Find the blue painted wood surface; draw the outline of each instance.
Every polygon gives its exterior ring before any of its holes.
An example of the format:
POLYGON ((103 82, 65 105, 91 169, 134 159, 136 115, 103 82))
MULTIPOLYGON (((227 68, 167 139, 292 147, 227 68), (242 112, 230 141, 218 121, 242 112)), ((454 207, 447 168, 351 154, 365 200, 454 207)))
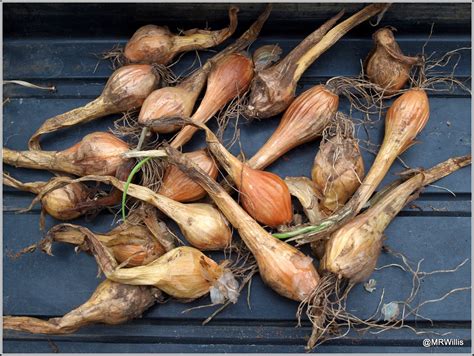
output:
MULTIPOLYGON (((141 319, 121 326, 90 326, 68 336, 45 336, 11 332, 4 333, 4 352, 304 352, 305 339, 310 331, 308 322, 304 320, 302 328, 295 328, 297 304, 278 296, 266 287, 257 275, 252 284, 249 310, 244 297, 221 313, 207 326, 199 325, 214 309, 199 309, 183 314, 187 308, 208 303, 207 297, 189 304, 172 302, 152 307, 141 319)), ((10 5, 5 10, 4 75, 5 79, 20 79, 57 86, 55 94, 10 85, 4 86, 4 98, 10 99, 3 106, 4 145, 13 149, 26 149, 28 138, 45 119, 86 103, 98 95, 112 70, 108 62, 98 62, 96 55, 126 41, 123 28, 114 35, 104 24, 98 25, 95 36, 83 25, 60 32, 57 24, 72 19, 89 23, 84 15, 71 13, 66 5, 10 5), (15 14, 31 20, 21 31, 11 19, 15 14), (48 25, 40 19, 52 20, 48 25)), ((33 196, 4 187, 3 203, 4 315, 61 316, 86 300, 98 284, 96 262, 87 254, 75 254, 71 246, 54 246, 54 258, 37 252, 13 261, 7 255, 41 239, 38 207, 26 214, 14 214, 10 209, 27 206, 33 196)), ((454 192, 456 197, 437 187, 427 187, 418 200, 403 210, 386 231, 387 243, 392 249, 402 252, 414 263, 423 258, 422 270, 451 269, 470 256, 471 242, 471 169, 466 168, 435 183, 454 192)), ((431 118, 419 138, 420 142, 400 157, 411 167, 429 167, 452 156, 467 154, 471 148, 471 98, 464 92, 457 90, 451 93, 430 94, 431 118)), ((395 4, 380 25, 399 25, 397 39, 406 54, 417 54, 429 34, 429 18, 438 19, 434 34, 426 48, 427 53, 440 53, 470 45, 470 19, 463 18, 467 5, 451 5, 451 14, 436 10, 435 5, 410 4, 412 16, 419 16, 419 20, 400 15, 410 10, 395 4), (413 22, 421 24, 416 32, 413 22)), ((371 48, 371 26, 365 25, 344 38, 320 58, 303 76, 298 93, 335 75, 356 75, 359 71, 361 62, 371 48)), ((449 337, 464 339, 464 346, 430 348, 431 352, 470 352, 470 292, 459 292, 438 303, 426 305, 420 312, 434 323, 409 318, 409 324, 424 330, 453 333, 449 337)), ((274 17, 251 49, 266 44, 278 43, 286 53, 305 37, 309 30, 343 5, 300 7, 287 4, 288 17, 284 16, 282 5, 275 5, 274 17), (285 20, 292 32, 286 33, 280 27, 285 20)), ((317 352, 424 352, 422 341, 426 336, 402 330, 375 335, 350 333, 347 338, 330 342, 318 348, 317 352)), ((361 285, 352 290, 349 309, 361 317, 372 315, 384 290, 385 302, 407 298, 411 284, 410 276, 395 267, 374 272, 372 277, 377 280, 377 290, 369 294, 361 285)), ((309 175, 312 161, 318 149, 319 140, 298 147, 270 166, 269 170, 281 175, 309 175)), ((440 297, 453 288, 469 286, 471 278, 469 262, 455 273, 425 278, 417 302, 440 297)), ((249 158, 271 134, 278 124, 278 118, 239 123, 243 151, 249 158)), ((44 149, 65 149, 88 133, 110 127, 116 115, 75 128, 44 136, 44 149)), ((46 180, 50 173, 3 166, 13 176, 25 181, 46 180)), ((91 223, 78 218, 74 223, 83 224, 99 232, 109 231, 113 222, 112 215, 102 213, 91 223)), ((124 27, 134 29, 150 18, 148 4, 134 6, 134 13, 124 27)), ((464 51, 456 72, 459 80, 470 78, 470 51, 464 51)), ((242 5, 240 31, 255 17, 259 5, 242 5)), ((371 142, 380 143, 383 131, 383 120, 368 127, 371 142)), ((195 58, 194 54, 186 54, 174 69, 179 72, 189 67, 195 58)), ((207 13, 217 24, 224 25, 225 7, 207 13)), ((396 161, 383 183, 389 183, 404 166, 396 161)), ((198 134, 184 149, 189 151, 204 145, 202 135, 198 134)), ((90 17, 97 23, 102 6, 89 4, 90 17)), ((172 17, 164 18, 153 15, 155 23, 174 25, 178 20, 172 17)), ((400 262, 390 255, 382 254, 378 266, 400 262)), ((370 167, 374 155, 363 151, 366 167, 370 167)), ((194 19, 178 24, 184 28, 192 27, 194 19)), ((204 5, 189 5, 198 15, 204 5)), ((58 223, 48 216, 46 229, 58 223)), ((341 100, 341 111, 348 111, 347 101, 341 100)), ((117 20, 105 15, 104 22, 110 24, 117 20)), ((367 139, 363 130, 358 130, 359 139, 367 139)), ((200 56, 204 59, 211 53, 202 52, 200 56)), ((358 5, 348 5, 348 13, 358 5)), ((223 257, 218 253, 212 253, 216 259, 223 257)), ((232 151, 237 154, 239 147, 233 146, 232 151)), ((161 9, 159 3, 150 9, 161 9)))

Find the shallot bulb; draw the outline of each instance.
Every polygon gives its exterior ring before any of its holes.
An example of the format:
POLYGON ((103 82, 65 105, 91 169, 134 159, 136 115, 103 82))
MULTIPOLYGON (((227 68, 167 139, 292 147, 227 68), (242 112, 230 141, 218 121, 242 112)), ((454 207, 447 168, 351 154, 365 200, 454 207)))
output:
POLYGON ((395 39, 391 28, 386 27, 376 31, 373 35, 375 46, 370 53, 364 63, 366 76, 370 81, 378 86, 383 90, 385 94, 390 95, 395 93, 399 90, 403 88, 409 79, 411 69, 415 65, 420 65, 423 61, 421 57, 409 57, 404 55, 395 39))
MULTIPOLYGON (((215 115, 223 106, 236 97, 243 94, 248 88, 253 77, 253 63, 246 53, 231 53, 218 60, 213 66, 208 78, 206 92, 198 108, 192 116, 192 120, 198 123, 205 123, 215 115)), ((189 141, 197 130, 197 128, 190 126, 185 126, 171 142, 172 147, 179 148, 189 141)))
POLYGON ((273 227, 288 224, 292 221, 293 213, 291 198, 288 188, 283 180, 275 174, 268 172, 251 168, 227 151, 214 134, 207 127, 202 126, 206 132, 206 139, 209 149, 230 176, 235 183, 240 192, 240 197, 242 205, 247 212, 255 219, 261 223, 273 227))
MULTIPOLYGON (((56 219, 64 221, 75 219, 82 215, 80 211, 76 210, 77 206, 81 203, 86 201, 90 197, 91 193, 88 187, 81 183, 73 183, 48 191, 44 194, 42 194, 48 187, 48 182, 37 182, 23 183, 4 173, 3 176, 3 184, 20 190, 30 192, 38 195, 45 212, 56 219)), ((36 203, 36 198, 32 204, 36 203)))
POLYGON ((317 85, 307 90, 300 95, 293 101, 285 112, 281 120, 279 125, 273 134, 254 156, 247 161, 248 166, 257 169, 264 169, 280 157, 295 147, 315 139, 320 136, 335 114, 338 108, 339 102, 339 97, 325 85, 317 85))
POLYGON ((335 125, 328 127, 328 134, 322 142, 314 161, 311 173, 312 179, 323 198, 321 199, 320 206, 329 215, 341 208, 354 193, 358 189, 365 174, 363 161, 358 142, 353 136, 352 124, 349 119, 342 118, 342 122, 347 122, 349 125, 349 130, 341 131, 338 126, 337 120, 335 125), (335 130, 332 129, 336 126, 335 130))
MULTIPOLYGON (((207 193, 201 187, 201 186, 192 180, 174 165, 169 165, 166 170, 158 193, 163 195, 171 199, 181 202, 190 202, 198 200, 204 197, 207 193)), ((199 150, 193 152, 185 153, 185 156, 189 158, 209 175, 212 179, 216 179, 218 174, 218 168, 214 161, 205 150, 199 150)))
POLYGON ((177 35, 171 33, 167 27, 152 25, 147 25, 138 29, 127 43, 124 50, 124 55, 127 60, 132 63, 137 63, 160 64, 165 65, 170 63, 179 53, 196 50, 210 48, 218 45, 223 42, 235 32, 237 25, 237 15, 239 8, 232 6, 229 10, 229 19, 230 23, 228 27, 217 31, 212 31, 196 29, 189 30, 177 35))
POLYGON ((382 180, 388 171, 394 160, 408 148, 415 143, 415 138, 425 126, 429 118, 429 101, 426 92, 420 88, 413 88, 406 92, 395 100, 387 112, 385 122, 385 133, 383 141, 375 160, 367 175, 361 185, 348 204, 354 204, 356 212, 360 211, 382 180))
POLYGON ((238 283, 233 276, 231 271, 222 264, 218 264, 193 247, 184 246, 173 249, 147 265, 129 268, 114 269, 116 263, 106 252, 97 240, 91 239, 95 257, 108 279, 121 283, 132 285, 146 285, 153 286, 175 298, 189 300, 198 298, 210 293, 212 304, 219 304, 229 300, 235 304, 239 295, 238 288, 238 283))
POLYGON ((89 174, 106 175, 114 175, 119 167, 124 164, 125 160, 122 156, 123 153, 129 150, 128 144, 118 138, 111 133, 103 132, 96 132, 85 136, 81 141, 69 148, 62 151, 14 151, 3 147, 3 163, 18 167, 58 171, 81 176, 89 174))
POLYGON ((117 283, 110 280, 106 280, 101 282, 88 301, 83 304, 62 317, 45 320, 31 317, 11 316, 3 316, 3 330, 13 330, 38 334, 67 334, 72 333, 84 326, 100 323, 112 325, 122 324, 135 318, 139 317, 159 299, 161 298, 161 292, 157 289, 144 286, 134 286, 117 283))
POLYGON ((77 218, 83 214, 75 209, 79 204, 87 200, 89 196, 89 189, 81 183, 71 183, 61 188, 55 189, 44 195, 41 199, 41 203, 44 210, 51 216, 59 220, 66 221, 77 218))
POLYGON ((29 148, 33 150, 40 150, 41 148, 39 140, 42 135, 79 124, 88 122, 107 115, 123 112, 140 107, 146 98, 158 85, 160 80, 160 76, 153 66, 144 64, 146 65, 132 65, 124 66, 118 69, 111 75, 99 97, 86 105, 56 116, 45 121, 37 131, 31 137, 28 144, 29 148))

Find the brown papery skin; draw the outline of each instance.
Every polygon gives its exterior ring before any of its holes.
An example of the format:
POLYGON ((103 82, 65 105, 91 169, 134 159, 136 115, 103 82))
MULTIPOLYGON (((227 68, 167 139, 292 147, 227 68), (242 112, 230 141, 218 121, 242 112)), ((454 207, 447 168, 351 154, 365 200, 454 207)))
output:
POLYGON ((403 94, 395 100, 387 112, 385 122, 385 133, 383 142, 372 166, 359 188, 348 203, 355 213, 359 212, 368 200, 385 176, 396 157, 402 153, 415 142, 415 138, 425 126, 429 118, 429 102, 428 97, 425 91, 419 88, 413 88, 403 94))
POLYGON ((46 194, 41 199, 42 207, 51 216, 59 220, 65 221, 75 219, 83 214, 79 211, 74 210, 79 203, 86 201, 89 195, 89 189, 84 185, 80 183, 72 183, 60 188, 53 190, 46 194))
MULTIPOLYGON (((189 91, 179 86, 174 87, 167 87, 156 90, 148 96, 143 104, 139 114, 138 121, 139 124, 144 125, 161 118, 172 117, 191 117, 195 102, 201 90, 190 91, 189 91)), ((169 133, 174 132, 182 127, 178 125, 171 125, 167 126, 161 126, 159 129, 151 127, 151 131, 159 133, 169 133)), ((202 81, 201 89, 204 85, 206 81, 202 81)))
POLYGON ((339 97, 324 85, 317 85, 304 92, 293 101, 285 112, 278 127, 269 139, 251 159, 246 162, 248 166, 257 169, 264 169, 280 157, 295 147, 313 140, 320 136, 332 117, 334 116, 337 111, 339 103, 339 97))
POLYGON ((223 167, 231 177, 240 191, 240 197, 242 205, 247 212, 256 220, 265 225, 272 227, 288 224, 292 221, 293 216, 293 212, 290 192, 284 181, 278 176, 272 173, 252 168, 243 163, 229 152, 224 147, 210 130, 206 128, 206 139, 209 149, 223 167))
POLYGON ((239 168, 235 168, 232 176, 241 194, 240 198, 243 207, 254 219, 263 224, 272 227, 289 224, 292 220, 293 216, 293 212, 291 198, 288 188, 282 179, 278 176, 269 172, 259 170, 255 170, 243 164, 239 168))
POLYGON ((46 120, 30 139, 28 145, 30 150, 41 150, 39 139, 44 134, 56 131, 60 129, 88 122, 101 117, 112 114, 127 111, 141 106, 148 95, 158 86, 160 79, 159 75, 152 65, 128 65, 118 69, 111 75, 104 88, 102 93, 98 98, 84 106, 80 107, 46 120))
POLYGON ((16 167, 58 171, 72 174, 82 176, 90 174, 103 175, 114 175, 119 167, 123 164, 125 160, 121 155, 129 150, 128 144, 118 138, 111 133, 103 132, 96 132, 85 136, 81 141, 69 148, 63 151, 14 151, 3 147, 3 162, 16 167))
POLYGON ((164 64, 169 64, 177 54, 184 52, 217 46, 231 36, 235 31, 238 23, 237 19, 238 7, 230 7, 229 12, 229 18, 230 22, 229 27, 216 31, 209 31, 197 29, 188 30, 179 35, 172 34, 168 28, 154 25, 147 25, 138 29, 127 43, 124 50, 124 55, 128 61, 133 63, 164 64))
POLYGON ((250 117, 262 119, 272 117, 284 111, 290 104, 294 100, 297 83, 308 67, 344 35, 354 27, 387 8, 388 4, 370 4, 333 28, 332 28, 339 19, 343 15, 342 11, 326 22, 318 29, 311 34, 294 49, 282 60, 273 66, 257 73, 251 85, 249 104, 246 108, 245 114, 250 117))
POLYGON ((383 232, 393 219, 406 204, 418 196, 417 192, 423 187, 436 181, 471 163, 471 155, 449 159, 426 171, 422 171, 406 181, 393 188, 389 189, 367 210, 333 233, 326 245, 325 254, 321 261, 321 269, 332 272, 338 276, 348 279, 356 283, 366 280, 374 270, 381 250, 383 239, 383 232))
MULTIPOLYGON (((41 197, 42 208, 51 216, 59 220, 67 220, 74 219, 80 216, 81 213, 73 210, 77 205, 79 203, 86 201, 90 193, 88 187, 81 183, 72 183, 48 192, 41 197)), ((48 183, 46 182, 35 182, 23 183, 4 173, 3 176, 3 184, 16 189, 33 193, 39 195, 45 189, 48 183)))
POLYGON ((368 79, 383 89, 385 94, 390 95, 395 93, 402 88, 408 81, 411 69, 414 65, 421 64, 421 58, 415 57, 409 57, 404 55, 394 37, 392 30, 389 28, 383 28, 376 31, 373 35, 375 46, 370 53, 364 63, 365 69, 365 73, 368 79))
MULTIPOLYGON (((166 170, 158 193, 163 195, 171 199, 181 202, 190 202, 198 200, 204 197, 206 194, 205 190, 201 188, 201 186, 192 180, 174 165, 169 165, 166 170)), ((211 178, 215 180, 218 174, 218 169, 212 157, 211 158, 205 149, 187 153, 184 154, 208 174, 211 178)))
MULTIPOLYGON (((125 266, 130 267, 138 266, 147 264, 166 253, 167 251, 150 229, 143 225, 135 225, 131 224, 127 221, 108 232, 104 234, 99 234, 95 233, 94 236, 109 249, 118 263, 122 263, 126 262, 125 266)), ((59 224, 50 229, 45 238, 40 244, 43 251, 52 255, 52 242, 58 242, 67 243, 78 246, 84 251, 88 251, 89 247, 87 243, 87 233, 94 234, 88 230, 86 234, 83 227, 70 224, 59 224)))
MULTIPOLYGON (((252 59, 245 53, 231 53, 218 60, 213 66, 208 78, 206 92, 198 108, 192 117, 193 121, 200 123, 205 123, 211 118, 226 104, 234 98, 246 92, 254 75, 252 59)), ((190 126, 185 126, 171 142, 172 147, 179 148, 189 141, 197 130, 197 128, 190 126)))
POLYGON ((257 262, 260 274, 265 283, 282 296, 298 301, 304 300, 314 289, 319 281, 319 276, 310 258, 289 244, 274 238, 267 232, 239 206, 221 186, 209 177, 198 167, 176 150, 171 147, 167 147, 168 158, 183 171, 204 188, 230 222, 238 231, 240 236, 254 256, 257 262))
POLYGON ((82 305, 68 313, 62 317, 45 320, 29 317, 3 316, 3 330, 14 330, 39 334, 65 334, 72 333, 84 326, 99 323, 114 325, 121 324, 140 316, 150 307, 154 304, 160 293, 157 289, 144 286, 133 286, 121 284, 108 280, 104 280, 96 289, 89 300, 82 305))
POLYGON ((314 161, 311 173, 312 180, 323 197, 319 205, 325 210, 328 216, 343 206, 359 187, 365 175, 364 164, 357 140, 350 138, 342 138, 340 142, 330 139, 326 142, 322 142, 314 161))

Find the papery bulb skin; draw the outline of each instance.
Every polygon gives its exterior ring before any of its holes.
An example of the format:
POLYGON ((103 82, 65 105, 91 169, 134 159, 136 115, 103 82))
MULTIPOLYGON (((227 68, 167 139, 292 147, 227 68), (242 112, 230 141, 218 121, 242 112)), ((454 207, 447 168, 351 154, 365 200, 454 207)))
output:
POLYGON ((158 241, 140 244, 127 244, 115 245, 110 247, 117 262, 121 264, 127 261, 127 267, 133 267, 138 266, 145 265, 162 255, 166 252, 162 245, 158 241))
POLYGON ((72 173, 80 175, 115 175, 116 170, 122 165, 125 160, 121 155, 129 150, 129 145, 112 134, 107 132, 96 132, 85 136, 82 140, 73 146, 57 154, 57 160, 59 161, 63 159, 68 161, 68 165, 74 166, 77 173, 73 172, 72 173))
MULTIPOLYGON (((210 119, 231 100, 244 94, 248 88, 253 77, 254 73, 253 60, 245 53, 231 53, 220 59, 213 65, 208 78, 206 92, 199 106, 192 116, 193 121, 200 123, 205 123, 210 119)), ((189 141, 197 130, 197 128, 192 126, 185 126, 171 142, 171 146, 175 148, 179 148, 189 141)))
POLYGON ((317 285, 320 278, 314 266, 311 258, 305 255, 295 248, 285 243, 277 247, 265 244, 259 249, 261 250, 256 256, 260 275, 266 284, 268 285, 279 294, 292 300, 299 301, 303 301, 313 292, 317 285), (268 256, 261 259, 260 254, 268 256))
MULTIPOLYGON (((194 96, 187 91, 179 87, 165 87, 152 92, 144 101, 139 114, 138 121, 139 124, 144 125, 161 118, 178 117, 190 117, 195 103, 194 96)), ((171 133, 176 131, 182 127, 179 125, 172 125, 164 126, 162 125, 157 128, 151 127, 151 131, 159 133, 171 133)))
POLYGON ((195 29, 189 30, 177 35, 172 33, 166 26, 147 25, 143 26, 138 29, 127 43, 124 50, 124 55, 127 60, 132 63, 154 63, 164 65, 169 64, 175 57, 179 53, 188 51, 213 47, 223 42, 235 32, 237 25, 237 19, 238 7, 231 7, 229 10, 229 26, 223 29, 214 31, 195 29))
POLYGON ((419 134, 426 124, 429 118, 429 101, 426 92, 420 88, 414 88, 405 92, 394 101, 387 112, 385 120, 385 133, 383 142, 373 164, 361 185, 348 203, 353 211, 359 212, 368 200, 385 176, 397 156, 414 144, 416 136, 419 134))
POLYGON ((291 198, 288 188, 283 180, 275 174, 265 171, 255 170, 245 165, 243 165, 241 170, 237 168, 233 176, 240 193, 240 198, 243 208, 254 218, 262 224, 272 227, 289 224, 292 220, 293 216, 293 212, 291 198))
POLYGON ((290 77, 281 79, 283 78, 275 73, 278 68, 273 66, 257 73, 251 84, 250 91, 249 103, 245 108, 244 114, 248 117, 252 118, 261 119, 269 118, 277 115, 285 110, 295 98, 295 93, 296 83, 290 77))
POLYGON ((311 173, 312 179, 323 198, 320 202, 320 207, 324 209, 327 213, 332 213, 340 209, 355 192, 361 184, 365 174, 363 161, 357 140, 350 138, 343 138, 339 141, 330 139, 326 142, 322 142, 314 161, 311 173))
MULTIPOLYGON (((205 190, 198 184, 191 179, 184 173, 175 166, 170 164, 166 170, 160 188, 158 192, 167 197, 180 202, 190 202, 198 200, 204 197, 206 194, 205 190)), ((196 164, 214 180, 217 178, 218 170, 213 158, 204 149, 183 154, 196 164)))
POLYGON ((49 192, 42 197, 41 201, 43 209, 51 216, 59 220, 65 221, 75 219, 83 214, 79 211, 74 211, 78 204, 87 200, 89 193, 87 187, 80 183, 71 183, 57 189, 55 189, 49 192))
POLYGON ((408 81, 410 76, 410 72, 413 66, 421 63, 421 58, 404 56, 395 38, 391 29, 386 27, 378 30, 372 36, 375 44, 374 48, 365 61, 365 73, 370 81, 382 88, 385 94, 390 95, 395 93, 399 90, 403 88, 408 81))
POLYGON ((160 81, 160 77, 152 65, 129 65, 121 67, 114 72, 107 82, 101 96, 108 105, 114 106, 117 112, 130 110, 141 106, 144 101, 152 91, 156 89, 160 81))
POLYGON ((181 216, 175 219, 187 241, 193 246, 203 251, 218 250, 222 250, 230 246, 232 238, 232 233, 224 216, 212 205, 200 203, 185 204, 186 208, 181 211, 181 216))
MULTIPOLYGON (((333 234, 326 244, 325 254, 320 262, 320 268, 333 273, 340 277, 348 279, 355 283, 361 282, 367 279, 373 272, 380 254, 383 242, 382 239, 383 234, 380 230, 362 227, 370 223, 366 215, 360 215, 342 227, 333 234)), ((371 217, 375 224, 376 219, 371 217)))
POLYGON ((399 155, 414 143, 416 137, 425 126, 428 121, 430 112, 429 100, 425 90, 418 88, 413 88, 406 92, 396 99, 387 111, 385 123, 385 137, 394 137, 394 141, 404 143, 400 148, 399 155))
POLYGON ((175 54, 176 53, 169 52, 173 45, 173 35, 167 27, 152 25, 146 25, 139 28, 133 35, 127 43, 124 50, 124 56, 132 63, 149 63, 166 64, 171 61, 175 54))
POLYGON ((315 139, 321 135, 323 131, 337 111, 339 104, 339 97, 324 85, 317 85, 306 91, 300 95, 293 101, 285 112, 277 128, 270 138, 252 158, 246 163, 251 167, 257 169, 263 169, 287 152, 295 147, 315 139))
POLYGON ((243 52, 232 53, 219 60, 209 74, 208 83, 208 87, 206 94, 212 102, 214 99, 220 103, 226 103, 237 95, 242 94, 247 90, 254 75, 253 70, 254 69, 253 62, 247 53, 243 52), (217 85, 219 83, 222 85, 217 85))

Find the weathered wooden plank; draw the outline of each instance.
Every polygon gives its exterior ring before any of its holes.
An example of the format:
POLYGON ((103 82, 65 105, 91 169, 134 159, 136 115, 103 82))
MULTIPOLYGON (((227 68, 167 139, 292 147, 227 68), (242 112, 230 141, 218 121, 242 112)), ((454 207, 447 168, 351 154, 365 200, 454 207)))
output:
MULTIPOLYGON (((40 41, 27 40, 7 40, 4 44, 4 78, 9 79, 52 79, 107 78, 113 72, 109 61, 100 61, 98 56, 117 45, 124 46, 126 39, 114 40, 78 40, 48 39, 40 41)), ((318 59, 305 73, 303 80, 318 77, 348 76, 359 74, 361 67, 360 61, 365 59, 372 47, 371 33, 367 33, 363 37, 351 38, 344 37, 318 59)), ((428 43, 424 52, 428 54, 435 52, 434 58, 439 58, 443 53, 471 45, 469 36, 458 38, 454 42, 451 36, 435 35, 428 43)), ((258 38, 250 48, 251 52, 262 45, 277 44, 283 49, 283 54, 287 53, 303 39, 304 36, 268 36, 258 38)), ((428 36, 429 30, 424 37, 415 38, 402 32, 397 34, 397 38, 404 53, 414 55, 421 52, 423 46, 428 36)), ((470 77, 470 50, 461 51, 460 61, 455 75, 463 77, 470 77)), ((172 68, 178 75, 194 64, 197 66, 196 54, 188 53, 181 57, 180 61, 172 68)), ((213 51, 224 47, 224 44, 209 51, 200 51, 199 56, 202 62, 210 57, 213 51)), ((225 43, 232 43, 231 39, 225 43)))
MULTIPOLYGON (((6 338, 36 341, 48 339, 54 342, 77 342, 82 341, 110 343, 116 341, 121 337, 126 337, 129 343, 141 343, 145 344, 158 343, 166 344, 177 343, 188 344, 233 345, 264 345, 269 344, 282 346, 302 348, 310 331, 309 327, 292 328, 287 326, 255 325, 244 323, 232 325, 208 325, 201 328, 197 325, 165 324, 132 323, 120 327, 102 326, 87 327, 72 335, 56 336, 52 335, 46 336, 9 331, 6 332, 6 338), (96 334, 100 330, 100 335, 96 334)), ((351 331, 346 339, 329 341, 327 346, 342 347, 352 345, 356 348, 367 346, 377 347, 389 343, 400 346, 410 347, 422 347, 422 341, 426 338, 439 338, 436 334, 417 335, 407 329, 385 333, 375 335, 367 334, 362 337, 351 331)), ((470 336, 467 329, 455 329, 449 338, 462 340, 465 346, 469 346, 470 336)), ((428 332, 435 333, 442 333, 449 330, 432 328, 428 332)))
MULTIPOLYGON (((7 4, 5 8, 5 34, 9 36, 76 36, 85 35, 95 38, 107 36, 129 36, 140 26, 148 24, 167 25, 173 30, 177 28, 184 29, 210 26, 214 29, 226 26, 228 4, 221 3, 205 4, 184 4, 152 3, 138 6, 134 4, 70 4, 66 7, 58 4, 7 4), (23 20, 17 21, 19 15, 23 20)), ((382 26, 391 25, 414 33, 428 31, 433 21, 439 30, 455 33, 461 31, 468 32, 470 27, 470 4, 450 4, 446 3, 428 4, 394 3, 386 13, 381 23, 382 26)), ((342 9, 346 10, 346 17, 362 8, 362 3, 275 3, 270 18, 264 28, 264 32, 285 34, 297 32, 306 33, 342 9)), ((242 28, 246 28, 256 17, 263 8, 264 4, 236 4, 240 7, 239 20, 242 28)), ((353 30, 357 32, 373 28, 366 23, 353 30)))
MULTIPOLYGON (((95 353, 202 353, 206 352, 215 353, 305 353, 304 346, 272 345, 249 345, 243 344, 239 345, 207 344, 199 343, 195 344, 157 343, 125 343, 124 341, 111 343, 94 342, 68 342, 56 341, 53 343, 46 341, 12 341, 6 340, 4 343, 4 351, 11 353, 35 352, 42 353, 62 352, 67 353, 80 353, 84 352, 95 353)), ((385 352, 388 346, 391 353, 416 353, 420 352, 459 353, 470 353, 470 347, 448 347, 424 348, 421 346, 394 346, 390 345, 359 346, 355 345, 337 346, 330 344, 323 344, 316 349, 315 353, 378 353, 385 352)))

